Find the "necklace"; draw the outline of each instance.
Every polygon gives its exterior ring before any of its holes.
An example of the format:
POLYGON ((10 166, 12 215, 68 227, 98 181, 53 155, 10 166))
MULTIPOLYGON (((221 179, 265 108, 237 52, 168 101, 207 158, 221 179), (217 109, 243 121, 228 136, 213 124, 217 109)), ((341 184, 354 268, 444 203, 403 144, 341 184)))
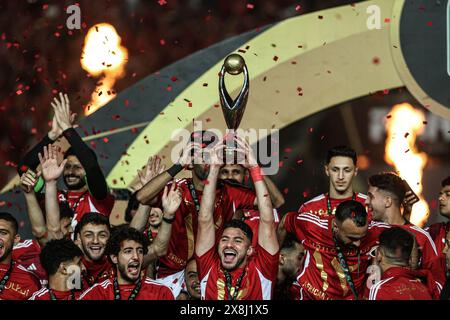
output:
MULTIPOLYGON (((139 292, 141 288, 141 279, 139 279, 128 298, 128 300, 135 300, 135 299, 139 292)), ((114 286, 114 300, 122 300, 121 297, 120 290, 118 282, 117 277, 115 277, 113 282, 114 286)))

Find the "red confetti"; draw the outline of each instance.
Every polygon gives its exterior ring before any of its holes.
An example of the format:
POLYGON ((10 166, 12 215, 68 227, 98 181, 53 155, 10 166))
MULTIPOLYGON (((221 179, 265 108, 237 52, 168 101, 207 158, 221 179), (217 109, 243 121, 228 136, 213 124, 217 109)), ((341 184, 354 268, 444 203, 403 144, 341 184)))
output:
POLYGON ((320 15, 319 14, 318 19, 323 19, 323 17, 324 16, 320 15))
POLYGON ((301 9, 301 5, 297 5, 295 8, 296 11, 300 11, 301 9))
POLYGON ((282 161, 280 161, 279 164, 279 168, 282 168, 284 166, 284 162, 282 161))
POLYGON ((28 166, 24 165, 22 165, 20 169, 22 173, 23 172, 26 172, 28 170, 28 166))
POLYGON ((161 40, 159 41, 161 46, 164 46, 166 43, 165 39, 161 38, 163 39, 159 39, 161 40))
POLYGON ((386 23, 390 23, 390 18, 385 18, 384 22, 386 23))
POLYGON ((43 4, 42 8, 43 10, 47 10, 49 6, 48 4, 43 4))
POLYGON ((24 92, 21 90, 17 90, 16 93, 18 95, 20 95, 24 92))
POLYGON ((313 133, 314 129, 314 128, 311 127, 308 129, 309 133, 313 133))
POLYGON ((304 191, 302 194, 303 197, 306 198, 309 196, 309 192, 308 191, 304 191))
POLYGON ((106 137, 104 138, 103 139, 104 143, 108 143, 109 141, 110 140, 106 137))
POLYGON ((192 106, 192 102, 188 102, 188 107, 191 108, 192 106))
POLYGON ((118 120, 120 119, 120 115, 114 115, 113 114, 112 119, 117 121, 118 120))
POLYGON ((134 135, 135 134, 138 132, 138 129, 136 128, 132 128, 131 131, 134 135))
POLYGON ((385 118, 389 119, 393 116, 391 115, 389 115, 385 118))
POLYGON ((125 107, 128 107, 129 105, 129 100, 127 99, 124 101, 125 107))
POLYGON ((54 33, 55 37, 58 37, 56 38, 60 37, 60 33, 59 32, 56 32, 54 33))
POLYGON ((163 0, 158 0, 158 4, 162 6, 167 4, 167 1, 163 0))
POLYGON ((284 194, 286 194, 290 191, 289 190, 288 188, 284 188, 283 191, 284 194))
POLYGON ((251 9, 250 10, 254 9, 254 4, 248 3, 247 5, 247 9, 251 9))
POLYGON ((374 57, 372 60, 372 62, 373 64, 378 65, 380 63, 380 59, 378 57, 374 57))
POLYGON ((409 135, 409 133, 405 133, 404 137, 407 138, 409 135))
POLYGON ((36 128, 32 128, 31 130, 31 134, 33 134, 33 135, 37 133, 37 129, 36 128))
POLYGON ((274 61, 278 61, 279 57, 278 59, 278 56, 274 56, 273 59, 274 61))
POLYGON ((430 22, 427 22, 427 26, 432 27, 433 26, 433 22, 432 21, 428 21, 430 22))
POLYGON ((292 148, 286 148, 285 147, 284 152, 288 153, 292 152, 292 148))
POLYGON ((179 79, 175 76, 172 76, 171 79, 172 82, 175 82, 179 79))
POLYGON ((304 161, 305 160, 300 160, 302 159, 298 160, 295 162, 299 165, 303 163, 304 161))
POLYGON ((166 89, 166 90, 170 92, 172 89, 172 88, 169 84, 166 89))

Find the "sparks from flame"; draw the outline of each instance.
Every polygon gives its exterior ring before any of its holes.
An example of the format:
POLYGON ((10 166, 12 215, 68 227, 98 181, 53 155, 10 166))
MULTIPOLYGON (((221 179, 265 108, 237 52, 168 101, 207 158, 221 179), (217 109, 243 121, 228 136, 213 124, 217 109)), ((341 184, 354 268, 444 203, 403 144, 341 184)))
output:
POLYGON ((385 151, 385 161, 389 164, 394 166, 402 178, 406 180, 415 194, 419 197, 420 201, 413 205, 410 221, 414 224, 420 226, 424 225, 429 215, 429 207, 421 194, 423 189, 422 182, 423 170, 427 161, 427 154, 418 151, 415 145, 417 135, 420 135, 424 129, 425 114, 419 110, 415 109, 408 103, 394 105, 390 113, 391 117, 386 122, 387 137, 385 151))
POLYGON ((80 61, 83 68, 91 75, 95 77, 102 77, 97 84, 96 88, 92 94, 90 101, 85 108, 85 114, 88 115, 94 112, 114 98, 116 94, 113 88, 116 80, 124 76, 125 74, 124 68, 127 62, 128 52, 126 48, 120 45, 121 39, 112 25, 105 23, 100 23, 90 28, 86 36, 82 56, 80 61))

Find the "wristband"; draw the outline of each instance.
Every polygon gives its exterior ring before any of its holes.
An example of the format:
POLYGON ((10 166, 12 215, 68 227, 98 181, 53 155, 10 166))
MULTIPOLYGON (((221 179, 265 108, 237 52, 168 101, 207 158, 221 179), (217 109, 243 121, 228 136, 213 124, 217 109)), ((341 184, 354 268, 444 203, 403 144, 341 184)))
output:
POLYGON ((258 182, 263 180, 263 175, 260 167, 256 165, 257 166, 252 167, 249 169, 251 177, 254 183, 258 182))
POLYGON ((173 218, 169 219, 164 216, 163 216, 162 220, 167 223, 170 224, 172 224, 174 222, 175 218, 175 215, 173 218))
POLYGON ((173 166, 166 171, 171 177, 175 177, 177 173, 178 174, 183 168, 184 167, 180 164, 174 164, 173 166))

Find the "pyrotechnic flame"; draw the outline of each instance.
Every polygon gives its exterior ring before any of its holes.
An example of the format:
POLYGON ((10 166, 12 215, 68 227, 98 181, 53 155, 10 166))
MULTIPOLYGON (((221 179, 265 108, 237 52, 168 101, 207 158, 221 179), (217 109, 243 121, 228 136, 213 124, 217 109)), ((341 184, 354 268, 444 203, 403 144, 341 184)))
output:
POLYGON ((96 88, 91 97, 91 100, 85 108, 85 114, 88 115, 94 112, 101 107, 114 98, 116 94, 113 88, 116 80, 125 75, 124 69, 128 56, 128 52, 126 48, 120 45, 121 39, 112 25, 105 23, 101 23, 90 28, 85 38, 85 42, 81 59, 81 66, 94 77, 102 76, 98 83, 96 88))
POLYGON ((414 224, 419 226, 423 226, 429 215, 429 209, 427 203, 422 196, 422 180, 423 170, 427 161, 427 154, 418 151, 415 145, 417 135, 420 135, 424 129, 425 115, 419 110, 415 110, 408 102, 394 106, 390 113, 391 117, 386 122, 387 137, 385 151, 385 161, 389 164, 394 166, 401 177, 407 181, 411 188, 421 200, 413 205, 410 221, 414 224))

